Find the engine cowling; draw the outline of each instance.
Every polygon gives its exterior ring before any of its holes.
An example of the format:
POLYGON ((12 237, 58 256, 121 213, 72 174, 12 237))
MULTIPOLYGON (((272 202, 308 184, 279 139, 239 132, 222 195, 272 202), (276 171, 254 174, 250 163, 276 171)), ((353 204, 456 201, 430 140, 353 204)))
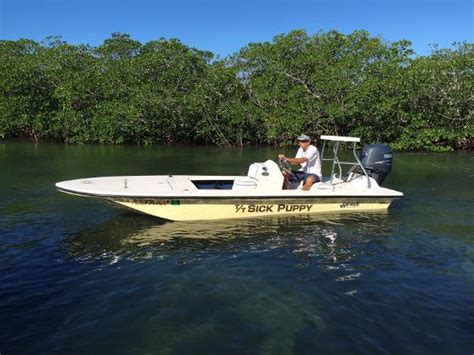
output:
POLYGON ((360 158, 362 164, 367 172, 368 175, 376 180, 380 187, 390 172, 392 168, 393 156, 393 152, 391 148, 387 145, 381 144, 370 144, 363 147, 360 158))

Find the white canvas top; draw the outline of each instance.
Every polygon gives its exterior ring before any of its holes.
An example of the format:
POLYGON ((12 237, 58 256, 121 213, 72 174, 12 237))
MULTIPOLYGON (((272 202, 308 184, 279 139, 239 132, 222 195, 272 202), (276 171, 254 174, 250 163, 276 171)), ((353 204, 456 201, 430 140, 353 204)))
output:
POLYGON ((356 137, 337 136, 331 136, 323 135, 319 137, 322 140, 336 141, 349 142, 360 142, 360 138, 356 137))

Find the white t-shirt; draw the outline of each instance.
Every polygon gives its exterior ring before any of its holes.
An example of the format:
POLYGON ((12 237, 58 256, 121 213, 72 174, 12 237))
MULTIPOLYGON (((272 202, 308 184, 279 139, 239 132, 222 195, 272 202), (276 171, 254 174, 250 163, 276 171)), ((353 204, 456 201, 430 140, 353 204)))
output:
POLYGON ((303 171, 307 173, 316 174, 322 180, 321 167, 321 162, 318 150, 314 145, 309 145, 305 152, 302 148, 299 148, 296 154, 295 158, 300 158, 304 157, 309 160, 300 164, 301 166, 300 171, 303 171))

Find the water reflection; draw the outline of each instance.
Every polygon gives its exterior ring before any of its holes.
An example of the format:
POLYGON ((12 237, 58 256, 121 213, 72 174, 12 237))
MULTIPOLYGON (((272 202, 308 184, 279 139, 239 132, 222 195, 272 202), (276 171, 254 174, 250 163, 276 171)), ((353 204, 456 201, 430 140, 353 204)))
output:
MULTIPOLYGON (((136 271, 133 283, 151 285, 139 300, 143 308, 140 313, 154 315, 147 322, 152 325, 143 336, 153 349, 181 352, 181 347, 192 348, 197 344, 220 344, 224 339, 226 344, 235 342, 233 324, 238 324, 239 332, 244 339, 252 339, 264 353, 291 353, 295 348, 309 344, 332 325, 324 315, 328 304, 344 304, 348 298, 359 297, 367 274, 367 268, 375 267, 375 260, 370 258, 371 251, 379 245, 379 254, 384 251, 387 236, 394 226, 388 213, 351 214, 305 217, 271 218, 206 222, 180 222, 164 223, 150 217, 125 214, 95 228, 86 230, 66 240, 68 251, 76 260, 98 263, 98 270, 119 265, 129 269, 117 272, 129 274, 131 269, 136 271)), ((357 317, 356 309, 345 309, 343 313, 352 312, 351 316, 357 317)))
POLYGON ((71 256, 84 260, 124 257, 135 260, 157 256, 164 257, 175 253, 190 254, 216 252, 262 253, 277 249, 286 249, 303 260, 320 257, 332 264, 351 259, 349 249, 354 242, 363 243, 368 239, 389 233, 392 228, 389 222, 387 211, 376 213, 358 213, 312 216, 271 217, 258 219, 184 222, 166 222, 144 216, 129 214, 120 215, 106 223, 83 231, 66 239, 65 244, 71 256))

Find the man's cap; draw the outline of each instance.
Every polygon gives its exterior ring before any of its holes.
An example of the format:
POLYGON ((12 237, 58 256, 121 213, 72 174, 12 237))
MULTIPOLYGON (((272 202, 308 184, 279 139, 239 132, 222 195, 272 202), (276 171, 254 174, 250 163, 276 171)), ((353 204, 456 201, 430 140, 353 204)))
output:
POLYGON ((311 141, 311 139, 308 135, 304 134, 299 134, 301 135, 296 138, 299 141, 311 141))

